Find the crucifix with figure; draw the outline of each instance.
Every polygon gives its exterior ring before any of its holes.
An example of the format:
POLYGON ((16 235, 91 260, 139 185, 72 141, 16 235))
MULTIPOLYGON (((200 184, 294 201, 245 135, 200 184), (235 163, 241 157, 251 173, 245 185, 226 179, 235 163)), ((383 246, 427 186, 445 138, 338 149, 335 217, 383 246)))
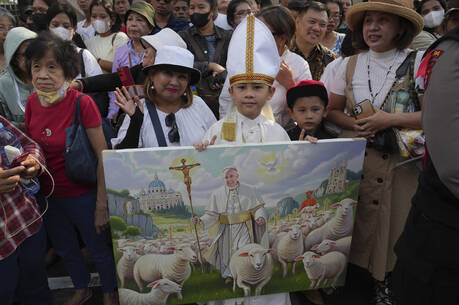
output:
MULTIPOLYGON (((182 173, 184 177, 184 184, 186 185, 189 199, 190 203, 190 207, 192 216, 193 218, 195 216, 192 204, 191 187, 192 181, 190 172, 192 168, 199 166, 200 166, 200 163, 188 164, 186 164, 187 159, 183 158, 181 160, 181 166, 169 167, 169 170, 174 170, 182 172, 182 173)), ((200 244, 199 240, 199 236, 197 230, 196 224, 194 224, 195 233, 197 242, 200 262, 203 262, 202 257, 200 244)), ((204 270, 202 266, 202 270, 204 273, 204 270)))

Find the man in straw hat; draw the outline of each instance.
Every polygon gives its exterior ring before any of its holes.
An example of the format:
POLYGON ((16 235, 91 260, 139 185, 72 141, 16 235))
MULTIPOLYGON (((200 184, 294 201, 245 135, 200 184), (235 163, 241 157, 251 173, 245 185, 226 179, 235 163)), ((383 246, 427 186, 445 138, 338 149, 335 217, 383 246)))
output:
POLYGON ((390 288, 390 275, 397 260, 393 248, 404 226, 409 210, 411 198, 416 190, 418 171, 414 162, 400 163, 413 155, 407 152, 400 149, 414 142, 405 141, 389 141, 403 130, 407 132, 421 132, 422 99, 418 95, 414 87, 414 77, 422 55, 407 48, 413 39, 423 28, 423 18, 413 10, 413 3, 409 0, 372 0, 352 6, 347 12, 346 21, 352 31, 353 45, 364 52, 344 59, 339 68, 331 88, 328 119, 342 128, 342 132, 352 137, 364 137, 368 139, 357 211, 350 256, 350 262, 368 270, 375 281, 373 305, 393 304, 390 288), (350 115, 356 105, 361 110, 364 105, 369 106, 364 118, 357 119, 350 115), (347 115, 343 112, 348 108, 347 115))
MULTIPOLYGON (((412 206, 403 232, 395 248, 398 260, 393 273, 393 287, 395 298, 398 304, 411 305, 455 305, 459 303, 459 262, 457 258, 459 251, 459 164, 456 159, 459 152, 459 104, 457 100, 459 93, 458 81, 459 77, 459 22, 452 23, 450 18, 446 26, 454 27, 427 50, 418 75, 422 75, 425 89, 423 124, 428 150, 425 160, 425 168, 421 174, 417 191, 412 200, 412 206), (424 63, 427 68, 422 70, 424 63)), ((446 19, 455 11, 459 15, 459 8, 447 12, 446 19)))

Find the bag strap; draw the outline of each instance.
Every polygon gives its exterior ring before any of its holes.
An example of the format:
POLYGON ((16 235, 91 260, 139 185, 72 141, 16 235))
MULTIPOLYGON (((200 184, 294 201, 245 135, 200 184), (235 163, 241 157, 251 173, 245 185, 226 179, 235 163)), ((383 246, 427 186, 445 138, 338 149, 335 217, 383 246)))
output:
POLYGON ((72 123, 72 125, 77 125, 81 123, 80 103, 81 98, 86 94, 80 94, 77 99, 75 106, 74 115, 72 123))
POLYGON ((113 36, 111 42, 112 46, 114 46, 114 42, 118 33, 117 31, 113 36))
POLYGON ((80 73, 82 78, 86 77, 86 74, 84 60, 83 55, 84 49, 81 48, 79 52, 80 60, 80 73))
POLYGON ((145 98, 145 103, 147 107, 149 114, 150 118, 152 122, 156 137, 159 146, 162 147, 167 147, 167 143, 161 125, 155 105, 149 100, 145 98))

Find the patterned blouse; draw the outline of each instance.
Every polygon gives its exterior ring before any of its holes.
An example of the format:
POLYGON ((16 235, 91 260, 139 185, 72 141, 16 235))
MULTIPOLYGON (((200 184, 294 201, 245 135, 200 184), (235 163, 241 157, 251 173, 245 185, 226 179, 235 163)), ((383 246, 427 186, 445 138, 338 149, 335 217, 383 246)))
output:
POLYGON ((302 57, 308 62, 312 77, 313 80, 319 81, 324 71, 325 67, 337 57, 332 51, 325 47, 320 44, 316 45, 310 53, 308 57, 305 57, 301 50, 297 47, 296 42, 293 42, 293 46, 290 50, 295 53, 302 57))

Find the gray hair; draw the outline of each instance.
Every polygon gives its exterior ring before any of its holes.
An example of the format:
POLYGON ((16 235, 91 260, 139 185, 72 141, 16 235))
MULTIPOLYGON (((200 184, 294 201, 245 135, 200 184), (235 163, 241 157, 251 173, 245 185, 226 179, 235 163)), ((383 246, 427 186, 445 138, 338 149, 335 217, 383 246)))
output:
POLYGON ((17 25, 15 16, 8 10, 6 8, 0 7, 0 17, 4 17, 4 16, 8 17, 11 21, 14 27, 15 26, 17 25))
POLYGON ((227 167, 223 169, 223 176, 225 176, 228 171, 234 171, 238 176, 239 174, 237 168, 233 166, 229 166, 231 167, 227 167))

